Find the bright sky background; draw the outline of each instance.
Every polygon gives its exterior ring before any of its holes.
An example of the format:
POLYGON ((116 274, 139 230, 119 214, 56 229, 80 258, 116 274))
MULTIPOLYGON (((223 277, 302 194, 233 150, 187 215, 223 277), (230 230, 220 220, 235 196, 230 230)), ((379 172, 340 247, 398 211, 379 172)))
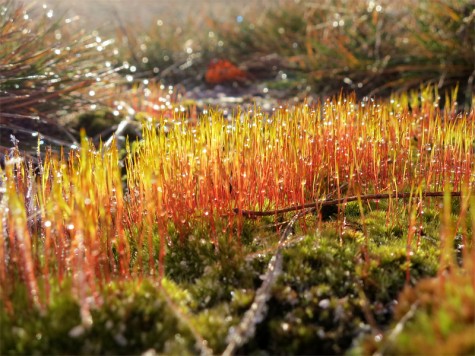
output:
POLYGON ((210 14, 214 18, 224 19, 229 16, 244 15, 247 11, 251 11, 251 5, 258 3, 258 8, 263 9, 271 3, 275 3, 276 0, 37 0, 38 5, 46 4, 61 12, 68 10, 70 15, 74 13, 80 15, 88 23, 94 27, 106 26, 112 24, 117 24, 119 20, 122 22, 135 22, 148 24, 153 20, 160 18, 166 23, 166 20, 181 17, 184 19, 191 17, 200 17, 204 18, 210 14))

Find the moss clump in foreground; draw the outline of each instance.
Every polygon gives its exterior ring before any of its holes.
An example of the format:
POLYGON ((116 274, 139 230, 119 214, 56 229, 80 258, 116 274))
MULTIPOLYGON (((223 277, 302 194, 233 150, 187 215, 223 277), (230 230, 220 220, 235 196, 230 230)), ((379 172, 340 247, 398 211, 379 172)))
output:
POLYGON ((358 353, 373 354, 377 351, 390 355, 417 354, 422 350, 427 354, 434 354, 471 355, 475 353, 475 304, 474 279, 475 273, 472 262, 465 270, 457 268, 436 278, 428 278, 423 280, 414 287, 407 286, 400 295, 395 312, 395 320, 382 339, 376 342, 374 338, 365 338, 356 350, 358 353))
POLYGON ((160 352, 169 353, 177 349, 195 352, 190 331, 180 323, 168 306, 159 290, 146 281, 139 286, 136 282, 112 285, 104 290, 102 306, 91 311, 93 322, 92 327, 85 327, 81 322, 79 305, 69 294, 63 293, 57 295, 45 312, 34 311, 26 309, 16 311, 13 317, 6 315, 3 308, 1 314, 2 354, 128 354, 142 352, 152 348, 160 352))
MULTIPOLYGON (((238 353, 249 353, 259 350, 273 353, 304 354, 340 354, 349 348, 360 335, 371 332, 376 333, 387 326, 392 316, 396 299, 405 282, 407 265, 406 248, 406 234, 392 233, 396 230, 393 224, 386 227, 385 216, 380 210, 367 212, 365 225, 368 236, 367 242, 362 231, 350 229, 344 232, 340 243, 336 229, 338 222, 325 224, 321 232, 307 236, 299 243, 286 249, 284 253, 284 272, 273 290, 266 319, 258 326, 255 338, 242 348, 238 353)), ((414 252, 410 262, 410 272, 412 283, 423 277, 435 275, 437 266, 437 257, 436 248, 424 242, 420 249, 414 252)), ((346 220, 356 222, 356 217, 352 216, 353 206, 349 205, 346 220)))
MULTIPOLYGON (((413 325, 387 348, 396 352, 416 352, 424 345, 403 340, 423 340, 428 335, 439 333, 450 339, 453 320, 464 320, 454 350, 464 351, 470 346, 462 336, 471 330, 466 323, 473 316, 467 306, 473 298, 473 291, 462 272, 452 286, 447 283, 443 298, 427 289, 428 282, 416 283, 422 278, 435 276, 438 264, 438 245, 431 240, 422 238, 420 247, 414 250, 409 262, 410 282, 415 288, 407 287, 394 314, 398 294, 404 289, 408 264, 406 251, 407 231, 403 228, 406 217, 402 210, 398 212, 398 219, 387 225, 384 212, 369 204, 365 208, 365 225, 360 223, 355 206, 349 204, 345 212, 347 224, 340 238, 337 232, 341 220, 326 221, 315 231, 316 216, 309 216, 296 229, 283 250, 283 271, 273 288, 267 306, 267 314, 257 326, 255 335, 237 350, 239 354, 259 352, 297 354, 337 354, 347 351, 366 335, 378 335, 391 327, 414 301, 423 298, 413 325), (431 303, 448 303, 437 308, 436 316, 431 314, 431 303), (456 305, 462 309, 452 318, 456 305), (458 283, 466 289, 457 293, 458 283)), ((275 227, 269 227, 269 220, 245 222, 241 246, 224 235, 218 237, 219 244, 216 248, 204 236, 212 233, 202 227, 185 235, 172 237, 166 261, 166 275, 161 286, 146 280, 112 283, 102 291, 102 305, 92 309, 93 324, 89 328, 81 325, 80 306, 66 291, 56 293, 47 309, 42 313, 25 306, 27 294, 16 291, 13 299, 14 315, 10 316, 3 307, 1 314, 1 354, 49 353, 94 354, 100 353, 129 354, 153 350, 160 353, 198 353, 202 342, 214 353, 220 353, 226 348, 229 329, 237 325, 252 302, 268 262, 275 251, 277 241, 275 227)), ((432 225, 437 225, 438 214, 434 213, 434 220, 423 221, 423 228, 430 233, 432 225)), ((364 343, 353 351, 376 349, 368 343, 364 343)))

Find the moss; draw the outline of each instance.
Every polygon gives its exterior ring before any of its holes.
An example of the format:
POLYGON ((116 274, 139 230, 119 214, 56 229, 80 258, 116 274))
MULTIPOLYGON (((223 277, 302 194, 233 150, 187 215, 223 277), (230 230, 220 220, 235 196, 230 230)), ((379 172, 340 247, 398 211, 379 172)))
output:
POLYGON ((255 290, 261 284, 260 275, 264 269, 265 264, 261 259, 257 259, 251 262, 247 262, 243 257, 239 257, 237 254, 233 256, 228 255, 229 258, 222 258, 215 264, 206 268, 202 277, 196 280, 193 284, 189 285, 189 289, 192 294, 194 299, 198 302, 198 310, 202 310, 223 302, 232 302, 235 291, 245 289, 255 290))
POLYGON ((80 340, 71 340, 67 332, 80 323, 79 307, 70 294, 66 293, 53 299, 47 311, 41 312, 27 303, 26 296, 18 289, 14 295, 16 307, 14 315, 8 315, 3 307, 0 312, 2 321, 1 326, 2 335, 1 340, 2 349, 0 354, 36 354, 66 352, 60 350, 78 350, 81 345, 80 340), (22 304, 24 307, 17 307, 22 304))
POLYGON ((370 299, 377 300, 384 303, 388 303, 395 299, 406 283, 408 276, 411 283, 416 283, 421 277, 434 276, 437 270, 438 262, 438 254, 432 254, 427 252, 422 249, 415 251, 408 261, 406 248, 402 246, 392 245, 394 246, 380 246, 371 251, 372 261, 368 275, 364 280, 366 293, 370 299))
POLYGON ((91 309, 93 324, 89 329, 81 324, 79 306, 76 300, 66 293, 62 293, 55 298, 43 314, 30 308, 15 313, 15 317, 11 317, 2 312, 2 354, 124 354, 141 353, 151 348, 162 353, 171 350, 194 353, 194 342, 188 329, 179 322, 164 300, 158 289, 148 282, 138 285, 134 283, 121 285, 112 285, 103 292, 103 303, 100 307, 91 309))
POLYGON ((360 212, 360 208, 359 207, 358 202, 348 202, 344 207, 345 216, 349 218, 359 218, 361 214, 360 212))
MULTIPOLYGON (((255 338, 241 349, 242 354, 258 350, 273 353, 306 354, 332 354, 344 352, 358 335, 372 330, 366 317, 368 312, 372 315, 379 328, 389 323, 393 314, 397 296, 406 283, 406 272, 409 266, 410 283, 416 283, 421 277, 432 276, 436 273, 438 262, 437 245, 423 241, 418 249, 414 248, 408 264, 406 245, 407 234, 403 225, 404 215, 387 223, 387 214, 371 205, 365 213, 365 228, 359 223, 355 229, 350 228, 346 229, 340 241, 335 225, 341 223, 337 221, 325 223, 317 234, 308 236, 297 244, 287 248, 284 253, 284 271, 273 291, 269 306, 269 312, 265 320, 258 326, 255 338), (368 234, 366 239, 363 230, 368 234)), ((345 214, 353 215, 351 208, 345 214)))
POLYGON ((216 246, 212 243, 209 237, 212 232, 208 229, 202 227, 195 229, 180 237, 176 233, 172 238, 172 244, 169 248, 166 258, 166 274, 170 279, 187 287, 196 301, 197 310, 201 310, 213 305, 224 301, 229 302, 235 289, 248 289, 253 290, 259 286, 260 282, 259 276, 265 265, 266 258, 262 256, 246 260, 246 254, 255 252, 263 243, 257 235, 258 223, 246 221, 243 226, 243 231, 240 244, 235 240, 231 240, 227 233, 218 234, 216 246), (179 241, 183 238, 183 244, 179 241))
MULTIPOLYGON (((309 235, 296 244, 290 245, 284 250, 284 271, 272 293, 266 318, 258 325, 254 338, 240 348, 239 353, 269 352, 274 353, 341 353, 348 349, 356 337, 371 330, 365 315, 367 308, 381 328, 388 324, 394 312, 395 299, 406 282, 406 271, 409 266, 411 284, 425 276, 434 276, 438 260, 437 246, 431 242, 423 240, 419 248, 414 250, 408 265, 406 240, 407 234, 404 228, 405 214, 387 223, 386 213, 369 206, 365 216, 367 238, 365 238, 362 225, 358 224, 355 229, 346 229, 341 242, 335 226, 339 221, 324 223, 322 230, 314 235, 309 235), (365 263, 365 249, 369 252, 370 264, 365 263)), ((247 261, 242 256, 259 242, 255 240, 244 246, 241 254, 231 245, 223 245, 216 251, 218 255, 189 288, 194 300, 198 300, 199 320, 212 316, 213 325, 225 325, 227 317, 229 325, 237 322, 252 302, 253 291, 261 284, 259 277, 265 267, 269 257, 265 253, 247 261)), ((222 351, 225 344, 213 335, 214 352, 222 351)), ((251 233, 256 234, 256 226, 249 226, 251 233)), ((205 334, 209 332, 209 326, 201 330, 205 334)), ((296 227, 299 233, 307 230, 296 227)), ((359 212, 354 221, 359 222, 359 212)), ((223 338, 227 333, 219 333, 223 338)))
POLYGON ((239 322, 239 317, 234 316, 228 303, 221 303, 211 308, 204 309, 193 318, 193 321, 200 333, 208 342, 209 347, 215 352, 219 353, 225 350, 226 344, 226 338, 228 334, 228 330, 238 322, 239 322))
POLYGON ((329 239, 322 237, 318 240, 311 236, 302 241, 298 246, 292 247, 285 251, 284 258, 285 271, 274 288, 269 303, 268 317, 258 326, 255 338, 242 348, 239 352, 246 353, 257 350, 273 353, 293 353, 314 354, 342 352, 345 347, 346 343, 350 343, 353 336, 351 332, 342 339, 342 325, 348 330, 359 325, 361 320, 357 313, 353 313, 353 301, 347 296, 356 289, 349 277, 354 270, 353 248, 348 246, 340 247, 336 238, 330 233, 329 239))
POLYGON ((192 235, 187 236, 185 241, 180 241, 177 236, 171 238, 173 246, 169 249, 165 259, 166 275, 173 280, 180 282, 192 282, 203 274, 206 266, 212 264, 216 259, 215 247, 210 240, 204 236, 196 235, 190 234, 192 235))
POLYGON ((361 344, 361 350, 365 353, 373 353, 378 350, 390 355, 409 354, 416 354, 423 350, 428 354, 439 354, 466 355, 475 353, 475 340, 473 336, 475 332, 475 296, 473 263, 464 271, 457 269, 447 275, 436 278, 427 278, 422 280, 414 287, 406 287, 399 298, 398 305, 395 312, 395 321, 380 343, 375 343, 372 338, 366 338, 361 344), (399 323, 396 329, 395 323, 399 323))
POLYGON ((230 306, 235 310, 238 312, 243 312, 247 310, 251 305, 254 299, 255 295, 255 291, 251 289, 246 289, 242 288, 244 289, 239 289, 232 292, 231 295, 232 299, 231 300, 230 306))
POLYGON ((146 282, 138 288, 134 286, 129 286, 129 290, 120 287, 111 289, 106 293, 103 307, 93 311, 94 324, 90 331, 92 335, 100 335, 100 343, 89 343, 88 352, 93 354, 116 351, 112 353, 128 354, 142 352, 151 348, 159 352, 164 351, 166 345, 169 340, 173 340, 176 334, 185 335, 187 339, 191 339, 189 332, 184 326, 180 325, 174 314, 170 311, 158 290, 149 283, 146 282))
MULTIPOLYGON (((424 349, 421 339, 452 338, 455 328, 460 336, 449 344, 456 350, 465 350, 470 346, 466 318, 462 328, 457 326, 459 316, 454 318, 454 308, 465 310, 471 299, 462 293, 446 292, 443 297, 451 306, 437 312, 432 300, 440 295, 432 289, 419 287, 418 280, 436 275, 439 256, 439 242, 421 236, 418 247, 415 235, 408 260, 407 237, 407 216, 398 204, 392 208, 399 213, 388 221, 386 211, 365 204, 364 219, 348 204, 345 214, 347 223, 342 229, 337 215, 330 221, 318 223, 318 217, 310 215, 294 229, 299 238, 283 248, 283 271, 271 292, 264 319, 257 324, 255 336, 239 349, 237 353, 338 354, 346 352, 362 335, 386 329, 393 321, 401 318, 415 299, 413 295, 424 295, 425 311, 413 319, 417 326, 400 335, 396 346, 389 343, 386 350, 403 353, 424 349), (397 304, 398 295, 408 284, 420 289, 407 288, 397 304), (411 348, 411 337, 417 341, 417 347, 411 348)), ((27 307, 26 293, 16 292, 17 298, 14 303, 19 311, 13 319, 5 312, 0 313, 2 325, 2 354, 17 353, 139 353, 149 350, 170 354, 196 354, 196 341, 190 327, 205 339, 214 353, 221 353, 225 348, 229 329, 237 324, 251 305, 267 264, 277 248, 278 234, 271 218, 245 222, 240 244, 235 240, 217 222, 216 235, 207 226, 198 226, 179 232, 170 225, 165 268, 166 276, 160 288, 149 282, 113 283, 101 293, 103 304, 91 311, 94 322, 91 328, 81 328, 79 306, 72 296, 58 293, 44 314, 27 307)), ((429 210, 420 219, 425 233, 436 233, 431 226, 438 225, 438 212, 429 210)), ((364 340, 358 344, 362 353, 377 349, 379 345, 364 340)), ((457 283, 469 284, 461 279, 457 283)))

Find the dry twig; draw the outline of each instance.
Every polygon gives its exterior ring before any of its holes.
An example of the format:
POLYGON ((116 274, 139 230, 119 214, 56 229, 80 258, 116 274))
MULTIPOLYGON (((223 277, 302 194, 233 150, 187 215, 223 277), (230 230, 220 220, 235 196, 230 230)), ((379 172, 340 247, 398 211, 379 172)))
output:
MULTIPOLYGON (((363 201, 389 199, 407 199, 421 197, 440 197, 444 196, 445 192, 422 192, 421 194, 409 193, 378 194, 371 194, 359 196, 344 197, 344 198, 328 200, 326 199, 317 200, 317 201, 280 209, 265 211, 242 210, 234 209, 235 214, 241 214, 245 217, 250 218, 277 215, 289 212, 302 210, 305 209, 309 209, 307 212, 315 211, 317 209, 326 206, 332 206, 360 200, 363 201)), ((455 197, 460 197, 462 192, 449 192, 450 196, 455 197)))

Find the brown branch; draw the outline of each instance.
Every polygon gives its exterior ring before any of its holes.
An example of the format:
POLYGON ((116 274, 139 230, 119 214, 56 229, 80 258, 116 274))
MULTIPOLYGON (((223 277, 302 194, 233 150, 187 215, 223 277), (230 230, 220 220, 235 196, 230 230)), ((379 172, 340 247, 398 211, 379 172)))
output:
MULTIPOLYGON (((316 209, 323 206, 331 206, 359 200, 360 198, 362 201, 375 200, 388 199, 392 198, 397 199, 407 199, 413 197, 440 197, 444 196, 445 192, 423 192, 420 194, 405 192, 404 193, 382 194, 371 194, 358 196, 354 196, 337 199, 328 200, 324 199, 318 200, 315 202, 307 203, 285 208, 266 211, 240 210, 236 208, 234 211, 237 214, 241 214, 245 217, 252 218, 266 216, 276 215, 304 209, 316 209)), ((452 197, 461 197, 461 192, 449 192, 452 197)))

